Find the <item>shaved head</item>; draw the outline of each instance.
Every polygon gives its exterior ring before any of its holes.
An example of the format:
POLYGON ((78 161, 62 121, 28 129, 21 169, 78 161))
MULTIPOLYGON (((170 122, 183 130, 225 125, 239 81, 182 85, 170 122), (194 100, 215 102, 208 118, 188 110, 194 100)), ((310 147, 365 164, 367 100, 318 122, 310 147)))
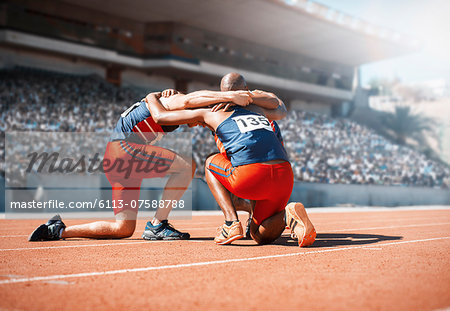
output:
POLYGON ((220 87, 222 92, 223 91, 229 91, 244 90, 248 90, 246 82, 243 76, 237 73, 233 72, 234 73, 229 73, 224 76, 221 81, 220 87))

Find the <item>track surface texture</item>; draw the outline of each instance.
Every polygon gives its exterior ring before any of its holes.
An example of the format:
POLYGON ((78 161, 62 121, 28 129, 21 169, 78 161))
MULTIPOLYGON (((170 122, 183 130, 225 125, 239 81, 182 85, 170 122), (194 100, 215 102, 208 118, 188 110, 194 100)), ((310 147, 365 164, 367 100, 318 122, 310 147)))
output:
MULTIPOLYGON (((331 208, 325 211, 307 210, 319 234, 313 247, 299 248, 286 231, 281 238, 271 245, 257 246, 253 241, 239 240, 228 246, 216 246, 213 241, 216 229, 224 219, 219 215, 194 215, 191 220, 172 220, 176 228, 190 232, 193 239, 187 241, 161 242, 144 241, 140 238, 147 219, 139 219, 136 232, 131 238, 120 240, 102 240, 74 239, 50 242, 27 242, 27 235, 44 220, 0 220, 0 310, 155 310, 167 308, 174 310, 280 310, 294 308, 298 310, 441 310, 450 308, 450 209, 350 211, 336 212, 331 208)), ((65 224, 70 225, 93 220, 67 219, 65 224)), ((245 215, 240 220, 245 224, 245 215)))

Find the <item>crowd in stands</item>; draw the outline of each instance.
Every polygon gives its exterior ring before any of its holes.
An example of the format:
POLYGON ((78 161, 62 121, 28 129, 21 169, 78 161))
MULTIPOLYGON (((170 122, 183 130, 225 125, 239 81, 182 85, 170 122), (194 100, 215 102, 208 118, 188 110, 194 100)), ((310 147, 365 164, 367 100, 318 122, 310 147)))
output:
POLYGON ((396 145, 378 135, 372 130, 346 119, 333 119, 323 115, 299 111, 292 111, 287 118, 279 122, 284 138, 285 144, 293 164, 295 176, 299 179, 308 182, 354 184, 403 185, 438 187, 450 187, 450 167, 430 160, 423 155, 407 147, 396 145))
MULTIPOLYGON (((138 98, 138 91, 130 88, 119 88, 96 76, 76 76, 36 70, 32 70, 25 68, 18 68, 11 70, 0 70, 0 131, 1 135, 0 140, 0 172, 3 176, 5 169, 5 132, 28 132, 32 131, 47 132, 110 132, 115 125, 117 118, 130 104, 130 100, 138 98)), ((81 146, 73 146, 74 150, 81 146)), ((16 170, 14 174, 20 174, 16 170)))
MULTIPOLYGON (((430 160, 423 155, 409 148, 393 144, 365 127, 345 119, 333 119, 323 115, 301 111, 290 111, 285 119, 278 122, 282 131, 284 143, 289 155, 296 179, 307 182, 338 184, 369 184, 438 187, 446 188, 450 187, 450 167, 430 160)), ((200 128, 194 128, 194 159, 198 163, 207 157, 214 149, 215 143, 210 131, 200 128)), ((204 174, 204 167, 198 167, 198 173, 204 174)))
MULTIPOLYGON (((449 166, 428 159, 423 155, 409 148, 393 144, 371 130, 347 119, 335 119, 323 115, 301 111, 290 111, 287 117, 279 122, 285 145, 290 157, 296 179, 305 182, 351 184, 364 184, 418 186, 450 188, 450 170, 449 166)), ((1 133, 0 146, 0 172, 4 175, 5 131, 78 132, 111 133, 119 116, 125 109, 145 95, 145 91, 129 88, 121 88, 114 86, 95 76, 75 76, 22 69, 0 70, 0 129, 1 133)), ((210 130, 199 127, 192 129, 183 126, 180 131, 193 131, 192 139, 193 155, 198 167, 197 177, 204 177, 204 161, 209 154, 217 150, 210 130)))

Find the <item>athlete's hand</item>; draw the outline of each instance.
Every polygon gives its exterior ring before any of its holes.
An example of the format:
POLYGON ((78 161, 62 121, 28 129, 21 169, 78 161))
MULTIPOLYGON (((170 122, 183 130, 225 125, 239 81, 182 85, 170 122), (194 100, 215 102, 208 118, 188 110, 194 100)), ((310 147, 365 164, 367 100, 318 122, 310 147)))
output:
POLYGON ((148 103, 148 97, 153 96, 157 97, 156 98, 156 99, 160 99, 162 95, 162 93, 160 92, 151 92, 153 93, 149 93, 143 100, 148 103))
POLYGON ((223 102, 225 103, 220 103, 213 105, 213 107, 211 109, 212 112, 216 112, 222 109, 223 107, 223 111, 226 112, 230 107, 235 106, 235 104, 230 102, 223 102))
POLYGON ((162 97, 165 97, 166 98, 179 93, 177 90, 173 89, 167 89, 162 92, 162 97))
POLYGON ((249 91, 235 91, 233 92, 232 93, 232 102, 236 104, 236 105, 243 106, 243 107, 247 106, 253 102, 253 100, 249 91))

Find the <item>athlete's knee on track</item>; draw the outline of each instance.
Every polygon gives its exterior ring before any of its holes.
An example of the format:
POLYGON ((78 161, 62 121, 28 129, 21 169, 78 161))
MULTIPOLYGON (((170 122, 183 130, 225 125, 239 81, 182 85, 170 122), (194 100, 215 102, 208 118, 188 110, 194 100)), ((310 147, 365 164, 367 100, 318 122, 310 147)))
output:
POLYGON ((128 210, 124 210, 115 215, 116 218, 114 234, 116 238, 124 238, 132 236, 135 230, 136 226, 137 218, 137 213, 134 211, 128 210))
POLYGON ((262 220, 257 221, 254 217, 250 225, 250 234, 254 241, 261 245, 268 244, 272 243, 280 237, 283 232, 285 228, 284 215, 284 211, 280 211, 262 220))
POLYGON ((258 232, 252 233, 251 231, 251 236, 254 241, 258 244, 260 245, 264 245, 269 244, 275 241, 279 236, 273 236, 261 234, 258 232))
POLYGON ((124 238, 131 237, 133 234, 135 230, 136 225, 136 221, 134 220, 116 220, 117 227, 115 232, 116 238, 124 238))
POLYGON ((250 235, 251 237, 257 244, 262 245, 269 244, 276 240, 279 236, 273 236, 269 234, 266 232, 261 232, 260 227, 260 225, 256 224, 253 220, 250 225, 250 235))

